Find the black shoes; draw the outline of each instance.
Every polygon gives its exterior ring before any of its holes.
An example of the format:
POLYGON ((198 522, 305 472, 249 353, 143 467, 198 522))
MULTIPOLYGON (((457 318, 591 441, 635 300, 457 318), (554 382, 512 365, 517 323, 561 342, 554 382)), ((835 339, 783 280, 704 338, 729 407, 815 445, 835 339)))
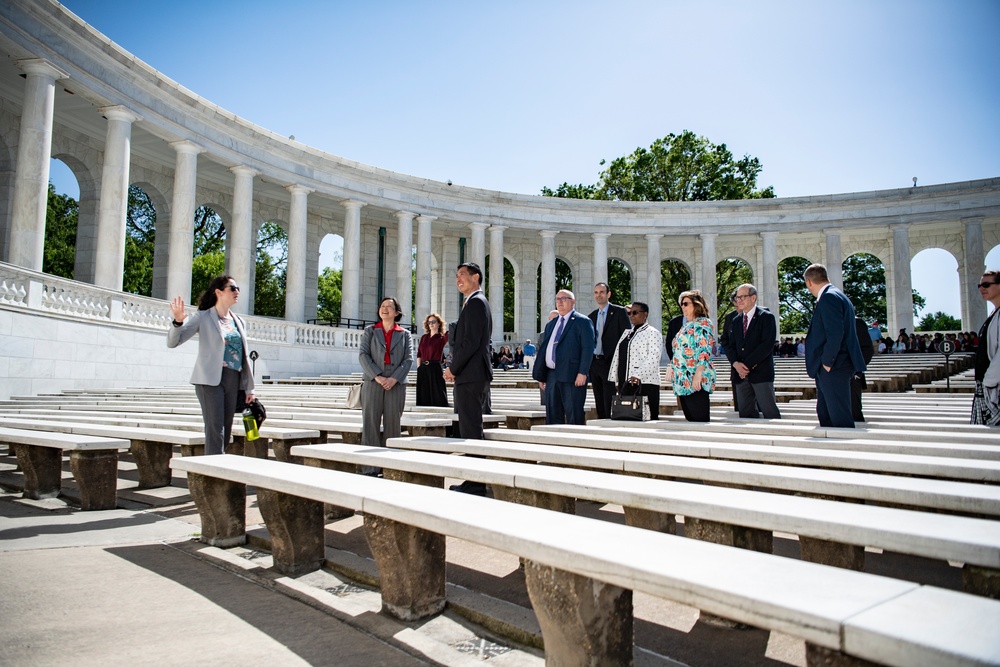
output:
POLYGON ((485 484, 479 482, 465 481, 460 484, 449 486, 449 490, 474 495, 485 497, 487 494, 487 489, 485 484))

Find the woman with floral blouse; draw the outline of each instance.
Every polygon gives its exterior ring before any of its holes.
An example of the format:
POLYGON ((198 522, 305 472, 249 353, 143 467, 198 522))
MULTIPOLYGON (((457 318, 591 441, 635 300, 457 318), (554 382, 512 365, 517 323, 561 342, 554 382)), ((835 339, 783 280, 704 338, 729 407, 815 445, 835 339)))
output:
POLYGON ((672 380, 672 386, 687 420, 694 422, 707 422, 710 418, 710 395, 715 387, 715 370, 712 363, 712 353, 715 343, 715 334, 713 324, 709 318, 707 305, 701 292, 695 289, 681 293, 679 300, 685 322, 673 341, 672 365, 668 372, 668 380, 672 380))

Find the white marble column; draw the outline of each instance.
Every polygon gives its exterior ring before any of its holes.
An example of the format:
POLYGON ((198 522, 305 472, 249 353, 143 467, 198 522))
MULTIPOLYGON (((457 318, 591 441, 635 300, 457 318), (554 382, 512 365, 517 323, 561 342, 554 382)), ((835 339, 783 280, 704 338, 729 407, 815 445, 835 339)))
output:
POLYGON ((964 331, 978 331, 986 317, 987 311, 986 303, 979 294, 978 285, 986 268, 981 217, 963 219, 964 231, 964 258, 960 270, 960 280, 963 297, 962 326, 964 331))
POLYGON ((342 274, 342 294, 341 315, 343 319, 359 319, 361 286, 360 281, 360 256, 361 252, 360 211, 365 204, 354 200, 342 200, 340 204, 346 208, 344 231, 344 254, 342 274))
POLYGON ((716 246, 715 241, 717 234, 700 234, 702 245, 702 277, 700 289, 708 306, 709 318, 715 321, 717 310, 717 273, 716 246))
POLYGON ((251 291, 251 284, 255 278, 256 245, 253 233, 252 211, 253 205, 253 179, 260 172, 243 165, 239 165, 229 168, 235 177, 234 186, 232 220, 227 236, 227 271, 242 289, 244 293, 234 307, 237 313, 245 314, 249 312, 251 291))
POLYGON ((43 263, 45 226, 48 197, 48 186, 52 145, 55 80, 68 76, 44 60, 34 59, 16 62, 17 66, 27 75, 22 106, 11 212, 11 220, 7 248, 7 259, 11 264, 41 272, 43 263))
POLYGON ((403 312, 401 322, 408 323, 412 321, 413 264, 413 235, 412 231, 415 214, 410 212, 400 211, 395 213, 397 220, 397 239, 395 297, 399 302, 403 312))
POLYGON ((762 264, 758 287, 759 295, 759 304, 769 309, 775 317, 778 332, 780 332, 780 298, 778 286, 778 265, 776 244, 778 232, 761 232, 762 246, 762 264))
POLYGON ((133 122, 140 120, 138 116, 123 106, 103 107, 100 111, 107 120, 107 127, 99 206, 96 250, 95 285, 106 288, 121 291, 123 282, 130 160, 131 129, 133 122))
POLYGON ((504 297, 505 293, 504 286, 504 234, 505 226, 494 225, 489 228, 490 232, 490 256, 489 297, 493 322, 492 340, 497 343, 502 343, 504 339, 504 297))
POLYGON ((649 308, 648 323, 653 327, 662 331, 662 289, 661 258, 661 241, 662 235, 654 234, 649 234, 644 236, 647 241, 647 291, 646 300, 649 308))
POLYGON ((288 239, 288 254, 286 276, 285 320, 295 322, 305 322, 305 282, 307 255, 307 197, 313 190, 303 186, 296 184, 285 187, 291 195, 290 204, 288 239))
POLYGON ((176 152, 173 194, 169 227, 169 243, 167 289, 167 299, 180 296, 188 303, 191 299, 192 263, 193 253, 194 215, 196 208, 197 155, 205 150, 190 141, 180 141, 169 144, 176 152))
POLYGON ((910 249, 908 225, 891 225, 893 246, 893 268, 892 273, 893 289, 892 310, 888 315, 890 322, 894 322, 890 331, 890 335, 904 327, 908 333, 913 333, 913 310, 912 287, 910 268, 910 249))
POLYGON ((485 230, 491 225, 484 223, 470 223, 469 227, 471 231, 470 247, 467 247, 467 255, 465 261, 476 263, 481 269, 485 270, 485 260, 486 256, 485 243, 485 230))
POLYGON ((826 260, 825 264, 827 268, 828 278, 831 283, 839 289, 843 290, 843 263, 840 234, 835 232, 826 232, 826 260))
POLYGON ((419 334, 423 319, 432 311, 431 299, 432 287, 432 223, 436 216, 421 215, 416 218, 417 224, 416 286, 415 318, 413 323, 417 324, 419 334))
POLYGON ((550 311, 555 308, 556 285, 555 274, 555 268, 556 256, 554 238, 560 232, 548 230, 539 232, 542 239, 541 272, 540 313, 539 313, 542 330, 547 322, 547 316, 550 311))
MULTIPOLYGON (((593 285, 602 282, 607 283, 608 279, 608 243, 609 233, 595 233, 591 235, 593 242, 593 285)), ((619 299, 624 299, 629 295, 613 295, 619 299)), ((582 290, 583 285, 578 289, 582 290)))

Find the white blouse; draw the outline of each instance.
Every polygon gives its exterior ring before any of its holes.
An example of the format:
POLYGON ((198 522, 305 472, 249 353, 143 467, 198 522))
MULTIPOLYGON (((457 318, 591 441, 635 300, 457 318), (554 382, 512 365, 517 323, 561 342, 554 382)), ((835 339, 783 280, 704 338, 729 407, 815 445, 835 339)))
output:
MULTIPOLYGON (((626 378, 637 377, 642 384, 660 384, 660 360, 663 343, 661 333, 655 328, 643 323, 636 331, 628 345, 626 359, 622 361, 627 365, 626 378)), ((631 329, 624 332, 616 345, 609 372, 608 381, 617 385, 618 379, 619 351, 621 342, 631 334, 631 329)))

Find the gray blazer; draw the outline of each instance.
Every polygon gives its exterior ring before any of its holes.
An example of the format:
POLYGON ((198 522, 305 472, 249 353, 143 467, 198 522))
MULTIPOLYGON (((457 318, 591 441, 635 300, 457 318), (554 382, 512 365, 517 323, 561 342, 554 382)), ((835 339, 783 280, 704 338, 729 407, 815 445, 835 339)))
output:
MULTIPOLYGON (((360 345, 359 358, 365 382, 371 381, 378 375, 386 375, 384 360, 386 349, 384 335, 381 329, 376 330, 373 324, 365 329, 360 345)), ((401 385, 405 385, 413 361, 412 336, 408 330, 395 331, 392 337, 390 353, 391 367, 388 376, 393 378, 401 385)))
MULTIPOLYGON (((199 338, 198 356, 190 380, 192 384, 215 386, 221 383, 225 342, 217 313, 214 307, 207 310, 200 310, 185 318, 182 326, 176 327, 171 324, 168 329, 167 348, 174 348, 198 334, 199 338)), ((235 326, 241 335, 243 342, 243 360, 240 383, 240 388, 247 393, 252 393, 255 385, 248 353, 248 348, 244 322, 232 312, 235 326)))

